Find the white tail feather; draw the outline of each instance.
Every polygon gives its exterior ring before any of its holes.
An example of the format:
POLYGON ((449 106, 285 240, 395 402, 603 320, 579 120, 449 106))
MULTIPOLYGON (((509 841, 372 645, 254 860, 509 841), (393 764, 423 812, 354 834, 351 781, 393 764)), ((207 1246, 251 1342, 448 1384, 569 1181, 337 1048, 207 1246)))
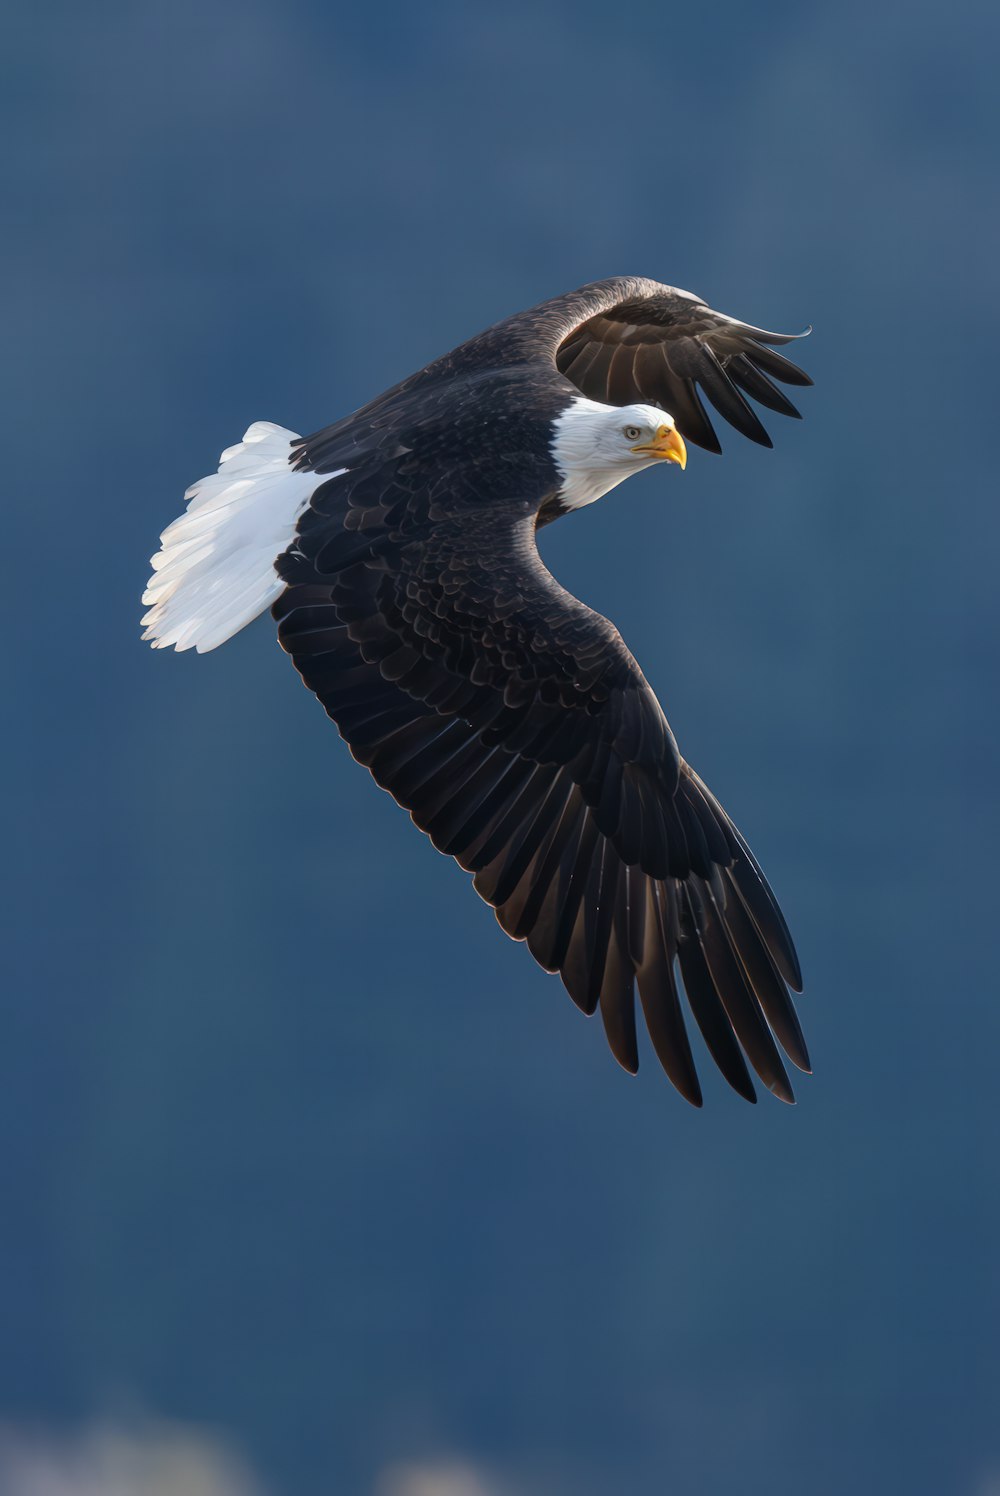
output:
POLYGON ((298 520, 315 489, 334 475, 297 472, 290 467, 290 444, 297 434, 268 422, 255 422, 246 432, 242 442, 222 452, 218 472, 200 480, 186 491, 187 508, 161 535, 161 549, 152 559, 153 574, 141 601, 150 608, 143 618, 144 637, 155 648, 195 649, 201 654, 217 647, 265 610, 285 588, 273 565, 293 540, 298 520))

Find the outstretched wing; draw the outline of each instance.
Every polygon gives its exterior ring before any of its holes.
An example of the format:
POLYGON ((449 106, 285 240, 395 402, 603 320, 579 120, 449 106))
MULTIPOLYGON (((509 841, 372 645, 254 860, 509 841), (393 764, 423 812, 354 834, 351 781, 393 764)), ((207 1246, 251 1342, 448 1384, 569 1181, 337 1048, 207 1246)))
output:
POLYGON ((799 418, 798 410, 773 381, 806 387, 812 383, 808 375, 769 345, 786 345, 797 336, 766 331, 716 312, 693 294, 650 282, 620 282, 620 297, 567 331, 555 354, 557 368, 589 398, 619 406, 642 400, 668 409, 685 439, 716 453, 722 450, 699 394, 699 387, 718 412, 750 440, 769 447, 773 444, 747 397, 780 414, 799 418))
MULTIPOLYGON (((317 488, 293 546, 277 563, 288 588, 274 606, 282 645, 360 760, 442 850, 458 860, 509 935, 526 943, 539 964, 560 976, 575 1002, 588 1014, 599 1008, 613 1053, 632 1072, 638 1065, 634 998, 636 986, 656 1052, 676 1088, 697 1105, 701 1096, 678 996, 677 965, 691 1010, 721 1071, 742 1096, 756 1099, 744 1054, 770 1091, 793 1099, 775 1038, 798 1067, 809 1065, 788 989, 801 987, 796 957, 780 912, 750 851, 716 800, 681 758, 656 697, 614 627, 559 586, 542 564, 533 538, 537 501, 484 504, 478 489, 482 475, 452 472, 430 487, 405 445, 383 430, 379 444, 317 488)), ((329 435, 317 442, 326 462, 335 461, 329 435)), ((299 466, 312 464, 309 440, 297 452, 299 466)))
POLYGON ((796 419, 800 413, 775 383, 810 386, 810 376, 773 349, 807 335, 770 332, 713 310, 695 294, 639 277, 616 277, 594 282, 515 315, 480 334, 423 372, 433 375, 450 369, 532 362, 547 369, 555 368, 587 398, 620 406, 641 400, 671 412, 685 440, 717 453, 721 447, 699 394, 699 388, 730 425, 765 447, 773 444, 749 401, 796 419))

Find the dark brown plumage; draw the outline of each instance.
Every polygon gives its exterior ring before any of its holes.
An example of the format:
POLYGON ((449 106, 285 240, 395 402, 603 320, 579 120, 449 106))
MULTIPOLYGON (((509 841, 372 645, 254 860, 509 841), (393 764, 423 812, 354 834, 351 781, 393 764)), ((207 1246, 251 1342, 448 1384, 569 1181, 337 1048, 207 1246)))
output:
POLYGON ((443 851, 469 871, 503 927, 561 980, 585 1013, 599 1009, 611 1049, 628 1071, 637 1069, 636 987, 656 1053, 677 1090, 698 1105, 701 1092, 681 1013, 677 971, 692 1014, 719 1069, 741 1096, 756 1099, 746 1060, 774 1095, 793 1100, 778 1046, 802 1070, 810 1063, 788 989, 802 988, 798 960, 777 903, 746 844, 712 794, 683 759, 654 694, 614 626, 561 589, 537 555, 535 528, 561 513, 552 424, 578 394, 615 406, 642 401, 671 412, 683 437, 714 452, 720 447, 698 390, 732 426, 757 443, 772 444, 748 398, 786 415, 799 414, 771 380, 808 385, 808 377, 767 345, 790 341, 715 313, 696 298, 646 280, 601 281, 500 323, 347 418, 293 445, 293 468, 322 477, 276 570, 287 588, 273 606, 281 643, 360 761, 443 851))

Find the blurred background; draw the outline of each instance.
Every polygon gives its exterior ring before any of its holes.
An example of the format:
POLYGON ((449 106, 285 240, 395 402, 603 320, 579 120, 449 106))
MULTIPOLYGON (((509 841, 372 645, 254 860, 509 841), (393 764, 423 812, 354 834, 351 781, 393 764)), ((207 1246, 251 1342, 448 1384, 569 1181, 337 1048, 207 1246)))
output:
POLYGON ((11 8, 3 69, 4 585, 5 981, 0 1036, 0 1491, 20 1496, 749 1496, 994 1495, 1000 1490, 997 875, 997 383, 996 8, 988 3, 605 5, 554 0, 351 7, 291 0, 11 8), (646 1047, 637 1080, 616 1067, 602 1037, 358 767, 276 646, 267 618, 206 658, 149 652, 137 627, 150 554, 185 490, 255 418, 310 432, 497 318, 591 279, 625 272, 659 277, 768 328, 816 327, 800 357, 816 379, 801 424, 771 418, 774 453, 725 433, 722 459, 694 450, 686 476, 649 472, 544 536, 544 556, 563 582, 617 622, 664 702, 683 749, 746 832, 781 897, 807 972, 802 1014, 817 1069, 796 1106, 742 1104, 703 1059, 707 1106, 697 1114, 676 1097, 646 1047))

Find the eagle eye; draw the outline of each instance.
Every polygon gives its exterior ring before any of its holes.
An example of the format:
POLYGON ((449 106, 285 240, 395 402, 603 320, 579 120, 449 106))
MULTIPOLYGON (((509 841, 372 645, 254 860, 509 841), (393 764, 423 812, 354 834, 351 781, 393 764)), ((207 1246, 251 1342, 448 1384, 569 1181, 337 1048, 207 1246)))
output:
POLYGON ((641 435, 640 427, 629 425, 623 428, 623 433, 626 438, 631 441, 637 441, 641 435))

